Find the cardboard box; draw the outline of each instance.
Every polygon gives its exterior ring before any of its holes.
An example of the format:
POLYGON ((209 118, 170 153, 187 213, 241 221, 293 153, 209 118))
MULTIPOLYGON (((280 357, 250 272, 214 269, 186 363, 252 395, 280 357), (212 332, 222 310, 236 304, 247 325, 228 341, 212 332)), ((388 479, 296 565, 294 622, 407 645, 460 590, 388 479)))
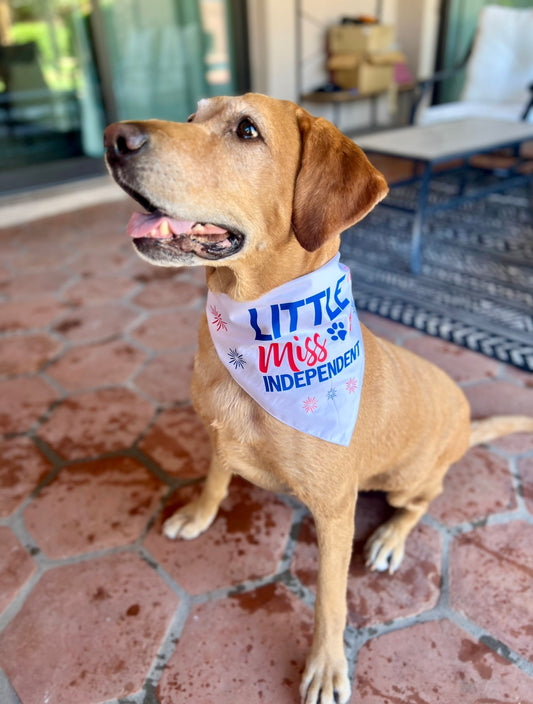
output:
POLYGON ((328 48, 330 54, 345 54, 359 52, 365 53, 383 50, 388 48, 394 43, 394 26, 388 25, 373 24, 365 25, 355 25, 347 24, 345 25, 338 25, 330 28, 328 34, 328 48))
POLYGON ((394 63, 373 63, 368 59, 372 58, 361 54, 346 54, 329 57, 327 67, 332 73, 332 81, 342 89, 357 88, 360 94, 372 94, 387 91, 392 84, 394 76, 394 63))
POLYGON ((391 65, 375 65, 365 62, 359 66, 358 73, 358 83, 357 87, 360 94, 372 94, 388 90, 393 83, 394 73, 394 67, 391 65))

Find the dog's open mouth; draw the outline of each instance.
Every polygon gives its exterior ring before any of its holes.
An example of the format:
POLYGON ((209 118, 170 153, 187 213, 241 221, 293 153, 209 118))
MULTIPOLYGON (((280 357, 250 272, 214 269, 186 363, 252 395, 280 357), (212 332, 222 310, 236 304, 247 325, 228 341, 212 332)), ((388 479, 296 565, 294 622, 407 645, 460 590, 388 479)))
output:
POLYGON ((173 252, 177 255, 185 253, 191 253, 205 259, 214 260, 225 258, 235 253, 241 248, 244 241, 243 235, 213 224, 178 220, 170 217, 156 209, 150 213, 134 213, 129 222, 127 232, 133 238, 135 246, 144 254, 149 256, 152 252, 157 259, 163 247, 166 255, 171 257, 173 252))

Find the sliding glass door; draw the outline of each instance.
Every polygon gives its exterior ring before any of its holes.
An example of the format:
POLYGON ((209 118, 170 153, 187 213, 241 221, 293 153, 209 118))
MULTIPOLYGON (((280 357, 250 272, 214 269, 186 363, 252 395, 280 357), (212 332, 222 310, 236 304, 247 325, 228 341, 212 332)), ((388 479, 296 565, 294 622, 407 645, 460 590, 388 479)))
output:
POLYGON ((193 111, 199 97, 237 92, 246 89, 246 38, 238 27, 244 26, 245 0, 0 0, 0 172, 8 172, 18 168, 77 157, 102 157, 102 130, 108 122, 119 119, 145 119, 153 117, 182 121, 193 111))

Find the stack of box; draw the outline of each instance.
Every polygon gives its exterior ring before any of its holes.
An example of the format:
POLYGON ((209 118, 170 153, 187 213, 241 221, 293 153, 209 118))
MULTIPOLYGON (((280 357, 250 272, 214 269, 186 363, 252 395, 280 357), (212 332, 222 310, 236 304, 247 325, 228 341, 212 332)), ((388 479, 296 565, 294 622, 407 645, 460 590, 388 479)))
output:
POLYGON ((329 57, 327 67, 332 73, 332 81, 342 89, 357 89, 360 94, 372 94, 385 91, 392 86, 394 79, 394 66, 407 60, 402 53, 391 49, 394 41, 394 26, 379 24, 343 24, 330 28, 328 36, 329 57))

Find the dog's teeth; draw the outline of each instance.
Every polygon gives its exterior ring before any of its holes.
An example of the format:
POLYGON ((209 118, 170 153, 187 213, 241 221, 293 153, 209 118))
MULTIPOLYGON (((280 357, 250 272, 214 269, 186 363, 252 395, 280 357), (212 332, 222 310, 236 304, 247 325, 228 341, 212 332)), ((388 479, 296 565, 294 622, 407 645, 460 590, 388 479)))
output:
POLYGON ((149 232, 150 237, 155 238, 156 238, 158 234, 158 230, 157 227, 155 227, 149 232))
POLYGON ((169 235, 170 234, 170 230, 169 226, 168 221, 164 220, 163 221, 160 226, 160 234, 165 237, 169 235))

